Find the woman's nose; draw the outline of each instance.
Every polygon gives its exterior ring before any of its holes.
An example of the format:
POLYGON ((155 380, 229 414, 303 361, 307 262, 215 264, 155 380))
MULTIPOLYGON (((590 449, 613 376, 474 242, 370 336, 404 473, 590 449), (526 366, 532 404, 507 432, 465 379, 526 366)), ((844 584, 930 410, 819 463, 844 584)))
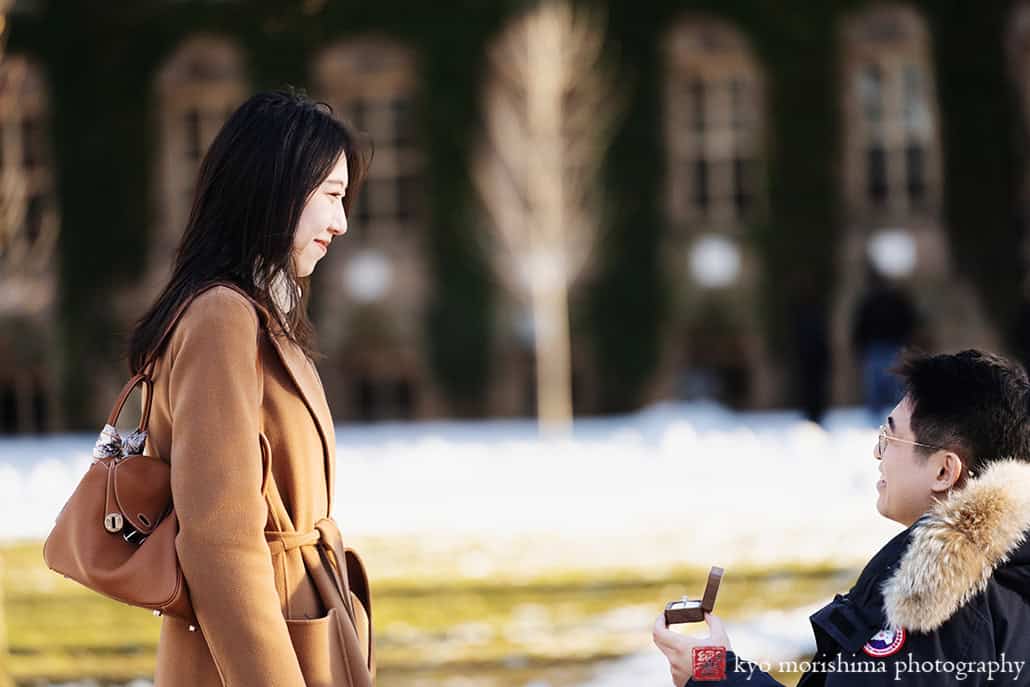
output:
POLYGON ((348 226, 347 218, 345 213, 341 213, 338 220, 333 223, 329 228, 330 233, 334 235, 341 235, 346 233, 348 226))

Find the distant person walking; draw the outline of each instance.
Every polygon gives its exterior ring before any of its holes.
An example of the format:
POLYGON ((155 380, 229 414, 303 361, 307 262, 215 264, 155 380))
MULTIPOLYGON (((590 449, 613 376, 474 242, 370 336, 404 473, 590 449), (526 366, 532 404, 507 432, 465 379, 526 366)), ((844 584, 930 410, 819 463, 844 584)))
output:
POLYGON ((809 273, 805 272, 797 278, 794 300, 791 307, 794 341, 793 349, 797 379, 797 395, 805 418, 816 423, 821 423, 827 407, 829 395, 829 379, 832 362, 826 300, 809 273))
POLYGON ((917 313, 910 297, 899 287, 892 284, 875 269, 870 268, 867 289, 858 304, 853 321, 852 343, 861 367, 865 403, 871 417, 875 420, 880 418, 897 403, 903 391, 896 377, 889 372, 902 350, 911 343, 917 326, 917 313))

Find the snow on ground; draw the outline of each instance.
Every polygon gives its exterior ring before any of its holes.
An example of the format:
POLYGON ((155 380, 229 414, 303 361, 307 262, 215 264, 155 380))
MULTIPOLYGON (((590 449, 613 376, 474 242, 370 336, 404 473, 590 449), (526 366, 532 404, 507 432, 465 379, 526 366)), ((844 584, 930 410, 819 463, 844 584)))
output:
MULTIPOLYGON (((440 422, 338 427, 336 516, 347 539, 404 542, 404 558, 367 562, 373 577, 432 573, 434 566, 455 565, 463 575, 524 574, 550 570, 624 568, 655 571, 678 564, 737 566, 773 566, 815 561, 858 567, 900 528, 880 517, 875 511, 877 464, 872 455, 876 429, 860 410, 831 412, 824 429, 788 412, 734 413, 709 404, 667 404, 621 418, 580 420, 570 439, 541 439, 530 421, 440 422), (425 570, 404 569, 414 561, 425 570)), ((92 434, 0 439, 0 540, 44 537, 89 462, 92 434)), ((775 662, 810 655, 812 640, 807 618, 813 607, 764 613, 728 625, 736 650, 748 659, 775 662)), ((668 683, 668 664, 654 649, 600 666, 597 678, 583 687, 668 683)))
MULTIPOLYGON (((735 651, 742 657, 754 662, 763 668, 771 667, 774 671, 782 661, 808 660, 815 652, 815 643, 808 617, 824 604, 810 606, 790 611, 777 611, 761 613, 745 621, 727 623, 727 631, 735 651)), ((580 687, 626 687, 630 685, 651 685, 656 687, 671 684, 669 663, 655 647, 642 652, 598 666, 596 677, 580 687)), ((692 634, 702 635, 706 633, 702 630, 692 634)))
MULTIPOLYGON (((487 576, 497 570, 608 567, 642 568, 689 563, 703 566, 828 561, 848 565, 859 565, 899 528, 879 517, 875 510, 877 465, 871 454, 876 432, 860 410, 831 412, 825 430, 789 412, 734 413, 710 404, 659 405, 627 417, 579 420, 571 439, 541 439, 530 421, 440 422, 338 427, 335 515, 346 538, 401 538, 418 543, 430 555, 461 549, 464 573, 487 576)), ((0 439, 0 539, 43 538, 90 460, 91 434, 0 439)))

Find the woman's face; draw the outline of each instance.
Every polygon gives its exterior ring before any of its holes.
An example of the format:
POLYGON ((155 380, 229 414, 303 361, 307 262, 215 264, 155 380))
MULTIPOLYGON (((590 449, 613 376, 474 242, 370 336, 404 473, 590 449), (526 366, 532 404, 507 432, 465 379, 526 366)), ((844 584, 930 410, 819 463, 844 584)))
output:
POLYGON ((344 234, 347 229, 347 220, 342 202, 347 190, 349 181, 346 155, 341 155, 333 170, 308 198, 299 220, 293 243, 293 257, 298 277, 307 277, 312 273, 317 263, 327 252, 333 237, 344 234))

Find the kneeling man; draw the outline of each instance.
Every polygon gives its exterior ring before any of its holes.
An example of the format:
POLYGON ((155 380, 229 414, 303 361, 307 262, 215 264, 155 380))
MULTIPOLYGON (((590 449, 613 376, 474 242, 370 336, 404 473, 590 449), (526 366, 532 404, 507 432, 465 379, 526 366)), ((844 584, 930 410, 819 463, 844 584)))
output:
MULTIPOLYGON (((1030 382, 1023 368, 996 355, 970 350, 955 354, 908 357, 898 368, 906 393, 882 426, 874 454, 880 462, 877 508, 880 514, 908 528, 886 544, 865 567, 854 587, 810 617, 818 649, 798 687, 938 686, 1030 685, 1030 541, 1030 382)), ((710 684, 769 687, 780 684, 753 664, 735 655, 720 618, 708 615, 710 636, 699 640, 668 630, 661 616, 654 627, 654 641, 669 660, 675 686, 710 684), (725 679, 712 681, 694 673, 693 648, 715 646, 714 656, 726 656, 725 679)))

